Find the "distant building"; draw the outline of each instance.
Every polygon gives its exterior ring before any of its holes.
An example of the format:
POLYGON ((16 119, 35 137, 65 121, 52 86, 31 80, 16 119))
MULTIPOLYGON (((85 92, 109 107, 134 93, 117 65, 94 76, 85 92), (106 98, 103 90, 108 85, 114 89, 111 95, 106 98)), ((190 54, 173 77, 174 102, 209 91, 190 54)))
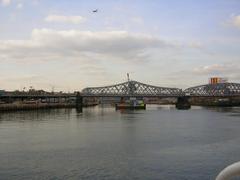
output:
POLYGON ((228 81, 227 78, 219 77, 211 77, 209 80, 209 84, 215 84, 222 83, 226 83, 228 81))

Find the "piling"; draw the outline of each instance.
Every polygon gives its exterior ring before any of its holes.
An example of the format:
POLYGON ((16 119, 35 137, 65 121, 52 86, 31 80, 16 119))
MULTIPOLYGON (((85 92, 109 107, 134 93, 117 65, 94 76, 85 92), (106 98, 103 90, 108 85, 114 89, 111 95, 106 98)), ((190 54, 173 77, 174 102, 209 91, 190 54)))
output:
POLYGON ((82 112, 83 102, 83 98, 80 93, 81 92, 77 92, 76 99, 76 108, 77 112, 82 112))
POLYGON ((182 96, 177 98, 176 108, 180 110, 187 110, 191 108, 191 103, 190 105, 189 98, 191 97, 186 96, 182 96))

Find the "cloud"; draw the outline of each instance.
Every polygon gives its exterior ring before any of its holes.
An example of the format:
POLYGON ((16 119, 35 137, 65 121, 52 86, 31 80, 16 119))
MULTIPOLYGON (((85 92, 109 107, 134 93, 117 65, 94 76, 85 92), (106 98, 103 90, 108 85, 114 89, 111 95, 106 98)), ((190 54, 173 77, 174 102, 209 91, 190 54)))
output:
POLYGON ((194 69, 193 72, 194 73, 197 75, 215 76, 220 76, 229 78, 235 80, 239 80, 240 76, 240 65, 237 63, 225 63, 221 64, 215 64, 203 66, 199 67, 194 69))
POLYGON ((235 15, 234 17, 233 15, 230 21, 232 25, 240 29, 240 15, 235 15))
MULTIPOLYGON (((149 74, 153 73, 155 77, 167 71, 171 70, 176 62, 172 56, 178 56, 177 54, 183 47, 184 50, 193 48, 188 46, 180 46, 174 42, 164 40, 158 37, 152 35, 146 34, 131 33, 126 31, 90 31, 68 30, 63 31, 48 29, 34 29, 29 39, 21 40, 0 40, 0 63, 13 67, 6 72, 0 72, 0 75, 8 77, 12 73, 20 77, 25 74, 35 73, 40 76, 47 77, 47 82, 60 85, 69 83, 69 86, 79 87, 78 83, 81 81, 81 87, 96 85, 108 84, 123 76, 126 72, 137 71, 141 74, 146 71, 149 74), (17 70, 15 69, 17 65, 17 70)), ((4 87, 17 87, 6 81, 4 87)), ((27 80, 21 80, 18 86, 27 84, 27 80)), ((34 82, 41 81, 33 79, 34 82)), ((147 77, 153 77, 151 75, 147 77)))
POLYGON ((103 59, 122 60, 131 61, 131 60, 144 58, 149 55, 146 53, 151 49, 156 49, 161 50, 173 47, 173 45, 164 41, 160 39, 149 35, 143 34, 132 34, 125 31, 106 31, 102 32, 80 31, 73 30, 65 31, 59 31, 48 29, 34 29, 32 32, 31 39, 27 40, 10 40, 0 41, 0 55, 1 59, 5 59, 24 60, 28 59, 32 61, 35 59, 49 60, 57 58, 61 59, 64 57, 72 57, 77 58, 82 57, 83 59, 87 57, 91 59, 103 59))
POLYGON ((177 70, 173 73, 174 72, 170 72, 164 77, 163 82, 166 78, 168 81, 168 86, 181 88, 184 89, 189 88, 187 87, 195 86, 208 83, 209 78, 212 77, 220 77, 227 78, 229 82, 231 82, 240 83, 240 65, 236 62, 224 62, 226 63, 211 64, 203 66, 199 66, 191 69, 189 65, 187 69, 177 70))
POLYGON ((78 24, 82 23, 86 21, 86 18, 85 18, 81 16, 71 16, 55 15, 48 15, 45 19, 46 22, 64 23, 67 23, 78 24))
POLYGON ((129 19, 134 23, 141 25, 145 24, 144 23, 143 19, 140 17, 134 17, 129 19))
POLYGON ((2 0, 0 1, 3 6, 8 6, 11 2, 11 0, 2 0))
POLYGON ((194 69, 194 72, 198 74, 219 74, 224 72, 225 70, 226 72, 226 67, 224 65, 220 64, 211 64, 213 65, 208 65, 199 67, 194 69))
POLYGON ((202 43, 195 41, 193 41, 189 43, 189 47, 195 48, 198 49, 202 49, 203 47, 202 43))
POLYGON ((45 78, 40 76, 34 75, 24 75, 20 77, 18 76, 13 76, 2 78, 0 78, 1 82, 2 80, 7 81, 9 81, 13 83, 15 83, 21 81, 26 81, 26 82, 28 81, 33 82, 31 81, 41 80, 45 80, 45 78))
POLYGON ((22 3, 18 3, 16 7, 18 9, 22 9, 23 8, 23 4, 22 3))

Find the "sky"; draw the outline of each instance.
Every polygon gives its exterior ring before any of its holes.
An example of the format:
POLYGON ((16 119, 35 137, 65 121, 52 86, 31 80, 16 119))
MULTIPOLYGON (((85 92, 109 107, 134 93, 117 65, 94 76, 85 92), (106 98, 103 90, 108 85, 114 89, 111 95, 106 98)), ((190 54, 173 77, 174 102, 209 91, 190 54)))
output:
POLYGON ((164 87, 172 87, 185 88, 208 83, 209 77, 216 76, 228 78, 230 82, 240 83, 240 0, 180 0, 91 0, 0 0, 0 89, 11 90, 22 90, 25 86, 26 90, 31 86, 37 89, 51 90, 69 92, 80 90, 86 87, 111 85, 127 81, 127 73, 131 74, 130 79, 149 84, 164 87), (91 12, 98 9, 96 13, 91 12))

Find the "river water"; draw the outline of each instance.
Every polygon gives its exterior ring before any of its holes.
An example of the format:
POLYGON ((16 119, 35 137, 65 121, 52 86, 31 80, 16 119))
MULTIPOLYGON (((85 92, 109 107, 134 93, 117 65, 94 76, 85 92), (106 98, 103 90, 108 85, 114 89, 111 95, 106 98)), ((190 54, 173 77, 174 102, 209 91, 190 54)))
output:
POLYGON ((195 180, 204 180, 214 179, 219 172, 226 166, 240 159, 240 107, 230 108, 208 108, 194 107, 190 110, 181 111, 169 106, 148 106, 147 110, 131 111, 116 111, 111 107, 96 107, 83 109, 83 113, 79 113, 74 109, 62 109, 0 113, 0 179, 67 179, 132 179, 195 180))

